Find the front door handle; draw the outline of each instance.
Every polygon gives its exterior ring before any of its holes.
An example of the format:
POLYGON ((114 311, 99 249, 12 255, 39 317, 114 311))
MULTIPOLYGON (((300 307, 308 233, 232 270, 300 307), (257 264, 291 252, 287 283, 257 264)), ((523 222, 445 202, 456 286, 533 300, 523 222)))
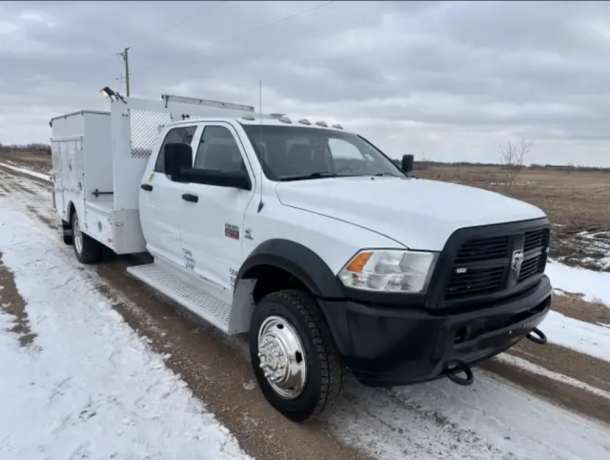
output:
POLYGON ((149 184, 143 183, 145 184, 141 184, 140 188, 146 191, 151 191, 153 190, 153 186, 149 184))
POLYGON ((188 194, 188 193, 182 195, 182 199, 186 201, 193 202, 195 203, 198 202, 198 196, 196 195, 188 194))

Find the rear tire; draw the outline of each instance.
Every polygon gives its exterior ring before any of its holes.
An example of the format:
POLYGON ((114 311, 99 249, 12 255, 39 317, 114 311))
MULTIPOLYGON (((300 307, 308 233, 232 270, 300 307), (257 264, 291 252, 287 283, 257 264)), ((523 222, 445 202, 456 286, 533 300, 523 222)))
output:
POLYGON ((98 262, 102 259, 102 255, 103 245, 89 236, 82 232, 79 218, 76 212, 74 212, 72 218, 72 237, 75 255, 78 261, 83 264, 92 264, 98 262))
POLYGON ((343 366, 337 352, 328 326, 315 298, 310 293, 294 290, 283 290, 266 295, 258 304, 251 318, 249 340, 252 366, 261 391, 269 403, 285 417, 295 422, 302 422, 316 418, 330 410, 340 395, 343 377, 343 366))
POLYGON ((73 245, 72 226, 71 222, 68 222, 63 219, 61 219, 62 236, 63 242, 67 245, 73 245))

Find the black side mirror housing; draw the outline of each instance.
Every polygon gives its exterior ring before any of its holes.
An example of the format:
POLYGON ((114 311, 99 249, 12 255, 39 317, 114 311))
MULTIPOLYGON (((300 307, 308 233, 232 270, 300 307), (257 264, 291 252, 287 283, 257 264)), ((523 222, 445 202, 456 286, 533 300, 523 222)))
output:
POLYGON ((190 145, 182 143, 167 143, 164 148, 164 161, 165 173, 170 176, 170 180, 177 182, 182 181, 182 171, 186 168, 192 168, 193 162, 193 158, 192 149, 190 145))
POLYGON ((402 158, 401 163, 401 170, 409 176, 413 176, 414 170, 414 155, 409 155, 405 154, 402 158))
POLYGON ((181 171, 181 179, 186 182, 225 187, 235 188, 245 190, 252 190, 252 184, 249 176, 246 171, 237 171, 225 172, 216 170, 187 168, 181 171))

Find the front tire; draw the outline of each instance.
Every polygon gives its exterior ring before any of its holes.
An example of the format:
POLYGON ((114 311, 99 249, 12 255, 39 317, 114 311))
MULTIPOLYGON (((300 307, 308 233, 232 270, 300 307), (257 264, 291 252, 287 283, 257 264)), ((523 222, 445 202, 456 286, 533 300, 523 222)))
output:
POLYGON ((259 386, 264 396, 273 407, 283 415, 294 422, 302 422, 319 417, 324 412, 330 410, 340 395, 343 377, 343 367, 335 346, 329 329, 315 298, 310 293, 294 290, 284 290, 267 295, 258 304, 251 318, 249 340, 252 366, 259 386))
POLYGON ((103 248, 102 244, 82 232, 80 221, 76 212, 74 212, 72 218, 72 237, 75 255, 79 262, 85 264, 91 264, 101 261, 103 248))

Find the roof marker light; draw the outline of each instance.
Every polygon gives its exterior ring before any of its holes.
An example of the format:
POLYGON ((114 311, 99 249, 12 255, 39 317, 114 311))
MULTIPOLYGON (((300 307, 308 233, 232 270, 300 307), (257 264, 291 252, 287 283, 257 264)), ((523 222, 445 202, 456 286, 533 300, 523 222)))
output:
POLYGON ((279 118, 279 121, 286 123, 292 123, 292 121, 287 116, 283 116, 279 118))
POLYGON ((344 129, 342 125, 340 124, 333 124, 332 127, 338 129, 342 130, 344 129))
POLYGON ((254 121, 255 120, 254 116, 250 115, 251 114, 247 114, 242 116, 242 119, 250 121, 254 121))
POLYGON ((305 118, 301 119, 298 122, 305 125, 311 125, 311 122, 307 119, 303 119, 305 118))
POLYGON ((315 124, 319 126, 326 127, 328 127, 328 124, 324 121, 317 121, 315 124))

